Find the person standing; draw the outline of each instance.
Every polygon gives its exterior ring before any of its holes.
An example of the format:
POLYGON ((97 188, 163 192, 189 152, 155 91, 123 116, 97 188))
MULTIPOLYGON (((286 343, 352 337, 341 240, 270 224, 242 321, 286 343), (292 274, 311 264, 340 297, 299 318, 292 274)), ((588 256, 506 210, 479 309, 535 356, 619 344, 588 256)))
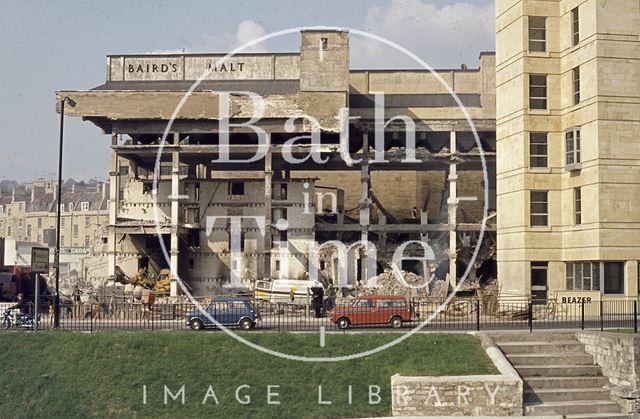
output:
POLYGON ((311 291, 313 294, 312 304, 314 308, 315 315, 316 319, 322 317, 323 302, 324 296, 324 289, 321 283, 315 281, 311 287, 311 291))
POLYGON ((79 318, 80 316, 81 293, 79 289, 78 285, 75 285, 72 294, 72 299, 73 309, 72 314, 73 318, 79 318))

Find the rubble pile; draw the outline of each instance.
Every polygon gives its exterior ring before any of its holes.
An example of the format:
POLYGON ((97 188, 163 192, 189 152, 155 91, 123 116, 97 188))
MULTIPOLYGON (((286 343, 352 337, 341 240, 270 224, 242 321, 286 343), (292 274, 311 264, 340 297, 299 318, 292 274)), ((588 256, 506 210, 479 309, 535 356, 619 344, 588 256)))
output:
POLYGON ((429 287, 426 280, 423 277, 411 272, 395 269, 388 265, 382 273, 375 277, 377 287, 368 288, 364 293, 368 295, 395 295, 409 297, 429 296, 429 287), (400 279, 400 276, 404 280, 404 284, 400 279))
MULTIPOLYGON (((95 291, 95 287, 91 282, 85 281, 81 278, 79 273, 75 270, 71 270, 69 273, 60 275, 59 286, 61 301, 64 302, 69 302, 75 293, 79 293, 86 296, 93 294, 95 291)), ((51 294, 55 294, 56 287, 55 280, 55 275, 43 275, 48 289, 51 294)))
POLYGON ((499 291, 497 279, 490 279, 489 281, 483 282, 478 279, 470 280, 468 279, 459 289, 454 299, 458 301, 480 300, 482 309, 481 308, 482 314, 495 314, 498 309, 498 301, 499 291))
POLYGON ((449 285, 447 281, 443 280, 434 280, 431 287, 430 297, 441 300, 445 299, 449 292, 449 285))
POLYGON ((494 315, 498 310, 498 303, 499 291, 498 282, 495 278, 480 285, 479 298, 480 296, 482 304, 483 310, 483 314, 489 314, 494 315))

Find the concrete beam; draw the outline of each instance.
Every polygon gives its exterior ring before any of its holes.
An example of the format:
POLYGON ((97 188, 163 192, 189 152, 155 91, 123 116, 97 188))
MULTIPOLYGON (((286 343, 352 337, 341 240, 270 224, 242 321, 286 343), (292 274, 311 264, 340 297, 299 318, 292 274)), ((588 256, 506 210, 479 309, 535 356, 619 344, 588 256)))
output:
MULTIPOLYGON (((385 153, 386 163, 369 163, 370 170, 441 170, 448 167, 450 163, 450 154, 446 152, 434 154, 423 148, 418 148, 416 152, 416 159, 421 161, 417 163, 407 163, 402 161, 406 158, 405 152, 401 150, 390 150, 385 153)), ((240 163, 236 164, 219 163, 210 163, 220 152, 220 145, 164 145, 162 149, 162 160, 169 161, 172 150, 179 150, 183 162, 204 162, 214 165, 221 170, 263 170, 262 163, 258 162, 251 164, 240 163)), ((334 145, 322 145, 323 158, 328 158, 327 163, 317 164, 310 159, 302 164, 288 165, 283 160, 283 170, 325 171, 330 170, 361 170, 359 165, 347 166, 334 145)), ((161 147, 157 145, 120 145, 115 147, 120 155, 128 158, 145 159, 154 164, 161 147)), ((482 170, 481 157, 475 150, 468 153, 457 153, 457 170, 482 170)), ((228 150, 233 159, 248 159, 255 155, 259 150, 257 145, 231 145, 228 150)), ((309 147, 303 146, 293 146, 292 151, 295 158, 304 158, 310 151, 309 147)), ((483 155, 488 166, 495 165, 495 153, 489 151, 483 155)), ((274 155, 282 154, 283 149, 282 145, 272 145, 272 151, 274 155)), ((351 153, 352 159, 362 159, 365 155, 361 152, 351 153)))
POLYGON ((302 124, 309 124, 307 117, 312 117, 319 122, 321 128, 333 132, 338 132, 340 126, 339 113, 346 105, 346 92, 301 92, 294 94, 266 95, 262 97, 265 112, 261 115, 256 114, 253 99, 245 95, 229 94, 228 110, 220 109, 220 93, 211 91, 196 91, 191 93, 184 102, 176 114, 176 110, 187 92, 177 91, 135 91, 89 90, 87 91, 56 91, 56 104, 59 112, 61 98, 68 97, 76 103, 74 107, 65 108, 65 113, 70 116, 80 116, 84 118, 101 118, 109 120, 162 120, 167 121, 173 117, 188 120, 218 120, 226 114, 233 120, 239 120, 257 117, 271 119, 275 118, 286 119, 293 117, 303 118, 302 124))
MULTIPOLYGON (((104 117, 92 116, 84 116, 84 119, 95 124, 101 128, 108 134, 112 133, 125 134, 161 134, 167 129, 168 120, 148 119, 122 119, 112 120, 104 117)), ((174 119, 170 129, 186 134, 205 134, 216 133, 220 131, 218 119, 182 119, 174 119)), ((467 120, 416 119, 416 132, 434 132, 449 133, 452 129, 460 132, 472 130, 467 120)), ((299 119, 293 122, 294 131, 285 131, 284 126, 285 118, 264 118, 257 121, 254 125, 274 134, 299 133, 308 133, 310 128, 299 119)), ((474 128, 479 132, 495 131, 496 120, 474 119, 474 128)), ((407 129, 405 125, 395 124, 391 120, 385 129, 386 132, 403 132, 407 129)), ((229 127, 229 133, 254 133, 252 129, 245 127, 229 127)), ((356 128, 373 125, 374 120, 363 120, 352 124, 350 128, 356 128)))
MULTIPOLYGON (((371 224, 368 228, 369 232, 380 233, 384 232, 391 233, 418 233, 425 234, 429 232, 444 232, 451 231, 452 226, 448 224, 371 224)), ((362 230, 360 224, 344 224, 316 223, 315 230, 321 232, 354 232, 362 230)), ((479 231, 483 228, 481 224, 463 223, 458 223, 455 229, 460 232, 467 231, 479 231)), ((486 225, 485 232, 495 231, 495 225, 486 225)))
MULTIPOLYGON (((167 128, 169 120, 142 120, 138 119, 118 120, 110 120, 102 118, 89 117, 85 119, 99 126, 104 127, 113 133, 138 135, 139 134, 162 134, 167 128)), ((172 123, 170 129, 185 134, 207 134, 218 133, 221 131, 219 121, 214 119, 199 119, 195 120, 179 119, 175 119, 172 123)), ((292 122, 293 131, 285 131, 284 125, 286 120, 285 118, 262 118, 253 125, 261 128, 268 132, 285 134, 294 133, 307 133, 310 128, 299 119, 292 122)), ((231 126, 227 131, 231 133, 236 133, 255 134, 254 130, 248 127, 238 126, 231 126)))

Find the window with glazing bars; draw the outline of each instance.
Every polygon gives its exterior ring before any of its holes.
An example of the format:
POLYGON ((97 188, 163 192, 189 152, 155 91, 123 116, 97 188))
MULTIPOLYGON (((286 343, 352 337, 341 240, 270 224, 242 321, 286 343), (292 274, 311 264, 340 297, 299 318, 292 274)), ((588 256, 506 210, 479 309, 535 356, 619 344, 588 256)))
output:
POLYGON ((547 109, 547 75, 529 75, 529 101, 530 109, 547 109))
POLYGON ((581 189, 581 187, 574 188, 574 222, 576 225, 580 225, 582 220, 581 213, 581 189))
POLYGON ((571 11, 572 27, 572 46, 577 46, 580 40, 579 21, 579 11, 578 6, 571 11))
POLYGON ((573 101, 574 105, 580 104, 580 67, 575 67, 572 72, 573 80, 573 101))
POLYGON ((574 164, 580 163, 581 159, 581 135, 579 127, 575 127, 565 131, 565 163, 567 167, 574 164))
POLYGON ((535 168, 546 168, 548 165, 548 151, 547 138, 548 134, 545 132, 531 132, 529 136, 530 144, 529 143, 530 157, 530 167, 535 168))
POLYGON ((548 226, 548 191, 530 191, 530 220, 531 226, 548 226))
POLYGON ((547 18, 539 16, 529 16, 528 20, 529 26, 529 52, 546 52, 546 22, 547 18))

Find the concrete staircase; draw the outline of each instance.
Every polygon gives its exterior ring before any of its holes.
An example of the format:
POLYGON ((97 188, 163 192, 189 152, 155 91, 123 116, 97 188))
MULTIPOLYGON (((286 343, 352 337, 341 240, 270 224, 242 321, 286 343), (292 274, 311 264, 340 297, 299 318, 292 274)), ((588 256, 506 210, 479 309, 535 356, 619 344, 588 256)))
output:
POLYGON ((594 363, 593 357, 584 351, 584 345, 579 342, 573 332, 498 332, 490 334, 495 342, 524 381, 524 416, 575 418, 605 418, 614 419, 630 418, 629 414, 621 414, 619 406, 610 397, 607 378, 602 376, 600 367, 594 363))

